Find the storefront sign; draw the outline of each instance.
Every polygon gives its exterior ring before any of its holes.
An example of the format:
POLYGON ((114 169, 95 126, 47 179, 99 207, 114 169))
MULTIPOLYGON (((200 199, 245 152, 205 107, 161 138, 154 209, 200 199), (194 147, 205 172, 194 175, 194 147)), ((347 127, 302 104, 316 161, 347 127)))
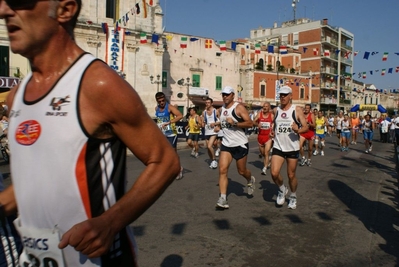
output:
POLYGON ((0 77, 0 88, 11 88, 18 84, 20 80, 19 78, 11 77, 0 77))

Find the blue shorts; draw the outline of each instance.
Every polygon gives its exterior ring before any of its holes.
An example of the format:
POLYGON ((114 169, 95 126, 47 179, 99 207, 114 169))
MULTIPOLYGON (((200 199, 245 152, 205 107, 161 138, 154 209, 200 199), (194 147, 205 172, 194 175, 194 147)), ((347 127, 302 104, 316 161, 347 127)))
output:
POLYGON ((368 140, 372 141, 373 137, 373 133, 374 135, 373 131, 363 131, 363 136, 365 140, 368 140))
POLYGON ((167 136, 167 139, 174 149, 175 148, 177 147, 177 135, 173 135, 175 136, 167 136))
POLYGON ((325 139, 325 134, 316 134, 316 137, 319 137, 319 139, 325 139))
POLYGON ((341 137, 345 137, 345 138, 349 139, 351 135, 351 132, 341 132, 341 137))

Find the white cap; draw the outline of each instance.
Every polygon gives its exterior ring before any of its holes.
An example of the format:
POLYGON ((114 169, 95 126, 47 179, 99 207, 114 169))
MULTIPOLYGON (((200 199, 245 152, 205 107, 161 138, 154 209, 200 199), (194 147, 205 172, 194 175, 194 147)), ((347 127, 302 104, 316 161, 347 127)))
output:
POLYGON ((288 94, 292 93, 292 89, 288 86, 282 86, 279 91, 279 94, 288 94))
POLYGON ((225 94, 229 94, 234 93, 234 89, 230 86, 226 86, 222 89, 222 93, 221 91, 222 95, 223 93, 225 94))

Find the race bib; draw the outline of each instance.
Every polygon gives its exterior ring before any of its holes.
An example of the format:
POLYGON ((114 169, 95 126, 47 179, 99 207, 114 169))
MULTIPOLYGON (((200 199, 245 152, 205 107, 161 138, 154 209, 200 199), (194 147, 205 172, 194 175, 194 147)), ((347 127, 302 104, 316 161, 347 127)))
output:
POLYGON ((60 235, 59 231, 56 227, 53 229, 40 229, 25 227, 21 226, 20 219, 19 217, 13 222, 20 235, 23 243, 24 249, 20 257, 19 261, 21 267, 65 267, 64 260, 62 250, 57 247, 60 241, 60 235))
POLYGON ((266 130, 270 129, 270 122, 261 122, 260 124, 260 128, 264 130, 266 130))

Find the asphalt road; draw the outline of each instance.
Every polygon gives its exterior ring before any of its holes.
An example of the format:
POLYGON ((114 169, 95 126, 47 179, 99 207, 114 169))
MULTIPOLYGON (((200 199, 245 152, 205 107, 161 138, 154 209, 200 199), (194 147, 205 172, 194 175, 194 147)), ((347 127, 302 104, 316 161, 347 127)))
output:
MULTIPOLYGON (((262 164, 258 156, 258 149, 255 139, 251 139, 248 165, 256 179, 256 189, 253 197, 248 197, 245 192, 245 180, 237 174, 234 164, 230 167, 229 176, 228 198, 230 209, 222 211, 214 208, 218 197, 218 170, 209 169, 206 150, 202 147, 198 160, 190 156, 190 151, 181 146, 178 152, 185 170, 183 179, 173 183, 159 200, 140 218, 132 224, 138 245, 140 267, 220 266, 238 267, 293 266, 399 266, 399 232, 398 177, 395 166, 393 145, 374 142, 373 154, 365 154, 360 136, 357 145, 350 146, 349 152, 339 152, 337 144, 337 140, 335 136, 327 138, 325 157, 315 156, 311 167, 298 167, 297 172, 299 183, 297 194, 298 198, 298 206, 296 210, 287 209, 287 202, 282 208, 275 205, 277 188, 272 181, 270 174, 264 176, 260 175, 262 164)), ((135 178, 145 167, 131 154, 128 158, 128 184, 132 185, 135 178)), ((6 183, 10 183, 9 167, 0 160, 0 170, 6 178, 6 183)), ((281 172, 287 182, 285 166, 281 172)))

